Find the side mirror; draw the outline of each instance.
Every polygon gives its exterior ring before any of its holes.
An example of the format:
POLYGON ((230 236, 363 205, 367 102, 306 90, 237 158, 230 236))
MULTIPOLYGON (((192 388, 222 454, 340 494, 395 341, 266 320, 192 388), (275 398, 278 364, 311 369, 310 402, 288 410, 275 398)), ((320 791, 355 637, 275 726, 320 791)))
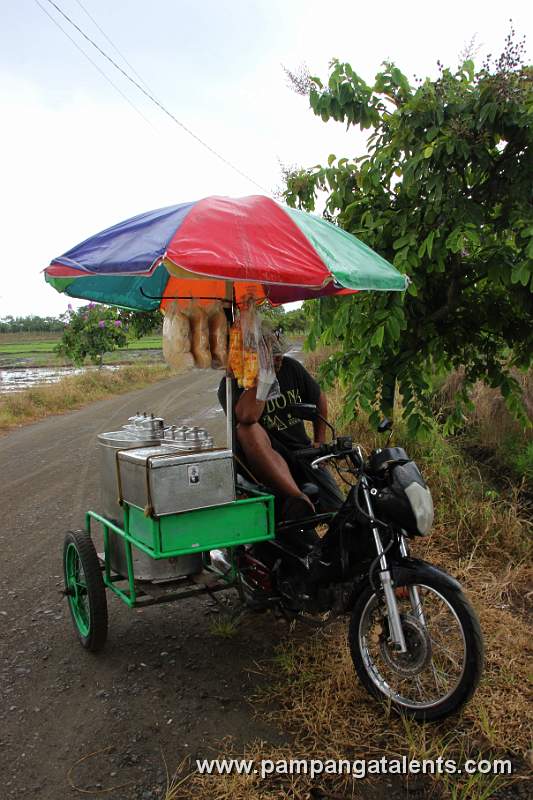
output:
POLYGON ((379 433, 384 433, 384 432, 392 430, 393 425, 391 420, 387 419, 389 418, 384 418, 379 424, 377 429, 379 433))
POLYGON ((317 418, 318 414, 317 406, 314 404, 296 403, 287 406, 287 410, 296 417, 302 420, 314 421, 317 418))

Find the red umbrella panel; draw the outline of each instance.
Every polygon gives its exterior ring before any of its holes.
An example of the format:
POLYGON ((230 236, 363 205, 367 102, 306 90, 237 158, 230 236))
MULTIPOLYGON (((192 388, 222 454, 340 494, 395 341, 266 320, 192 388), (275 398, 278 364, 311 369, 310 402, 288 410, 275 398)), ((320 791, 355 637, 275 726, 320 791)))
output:
POLYGON ((406 278, 384 259, 353 236, 320 218, 281 205, 267 197, 253 196, 238 199, 214 197, 148 212, 120 223, 86 240, 55 259, 45 271, 46 280, 58 290, 70 296, 141 310, 154 310, 171 297, 217 297, 230 300, 252 293, 260 300, 267 299, 274 304, 364 290, 403 291, 406 287, 406 278))

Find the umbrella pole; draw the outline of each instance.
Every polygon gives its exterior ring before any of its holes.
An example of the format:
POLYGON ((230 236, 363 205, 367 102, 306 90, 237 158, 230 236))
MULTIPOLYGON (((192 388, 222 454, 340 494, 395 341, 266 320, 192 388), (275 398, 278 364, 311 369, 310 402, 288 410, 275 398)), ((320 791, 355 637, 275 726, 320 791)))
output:
POLYGON ((234 435, 235 431, 234 426, 233 388, 233 379, 228 375, 226 375, 226 412, 227 430, 226 434, 227 436, 227 449, 234 452, 234 435))
MULTIPOLYGON (((226 377, 226 428, 227 448, 235 455, 235 431, 234 408, 234 378, 227 373, 226 377)), ((226 309, 226 313, 230 326, 235 320, 237 304, 234 298, 230 308, 226 309)), ((228 349, 228 371, 229 369, 229 347, 228 349)), ((232 295, 233 298, 233 290, 232 295)))

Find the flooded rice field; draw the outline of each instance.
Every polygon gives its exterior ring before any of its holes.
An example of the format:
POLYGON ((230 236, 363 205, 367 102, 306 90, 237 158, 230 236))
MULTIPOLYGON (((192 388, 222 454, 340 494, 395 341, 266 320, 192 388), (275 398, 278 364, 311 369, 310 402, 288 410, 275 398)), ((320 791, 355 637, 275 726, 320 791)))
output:
MULTIPOLYGON (((58 382, 67 376, 80 374, 85 372, 99 369, 100 368, 91 366, 78 368, 72 367, 28 367, 0 369, 0 394, 20 391, 44 384, 49 384, 58 382)), ((114 365, 104 365, 102 369, 115 371, 121 367, 114 365)))

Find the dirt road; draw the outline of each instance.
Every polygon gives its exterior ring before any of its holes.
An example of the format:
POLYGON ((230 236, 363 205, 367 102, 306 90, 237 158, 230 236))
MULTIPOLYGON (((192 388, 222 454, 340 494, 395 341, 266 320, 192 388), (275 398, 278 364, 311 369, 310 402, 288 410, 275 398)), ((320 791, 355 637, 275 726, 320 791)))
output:
POLYGON ((279 734, 256 719, 245 698, 257 677, 248 675, 256 660, 268 655, 284 631, 270 616, 245 619, 232 639, 214 635, 211 601, 198 599, 133 611, 108 593, 110 629, 107 647, 97 656, 86 653, 75 639, 66 602, 59 594, 62 584, 61 556, 63 536, 68 529, 83 527, 85 510, 98 507, 99 481, 96 433, 119 428, 134 411, 150 409, 174 423, 177 418, 205 424, 222 444, 226 424, 215 397, 219 376, 210 371, 179 377, 20 429, 0 439, 3 524, 0 533, 0 640, 1 644, 0 771, 4 798, 36 797, 45 800, 70 800, 81 796, 69 783, 112 800, 155 800, 164 778, 163 752, 171 771, 185 756, 212 757, 220 739, 231 734, 240 744, 257 737, 279 743, 279 734))

